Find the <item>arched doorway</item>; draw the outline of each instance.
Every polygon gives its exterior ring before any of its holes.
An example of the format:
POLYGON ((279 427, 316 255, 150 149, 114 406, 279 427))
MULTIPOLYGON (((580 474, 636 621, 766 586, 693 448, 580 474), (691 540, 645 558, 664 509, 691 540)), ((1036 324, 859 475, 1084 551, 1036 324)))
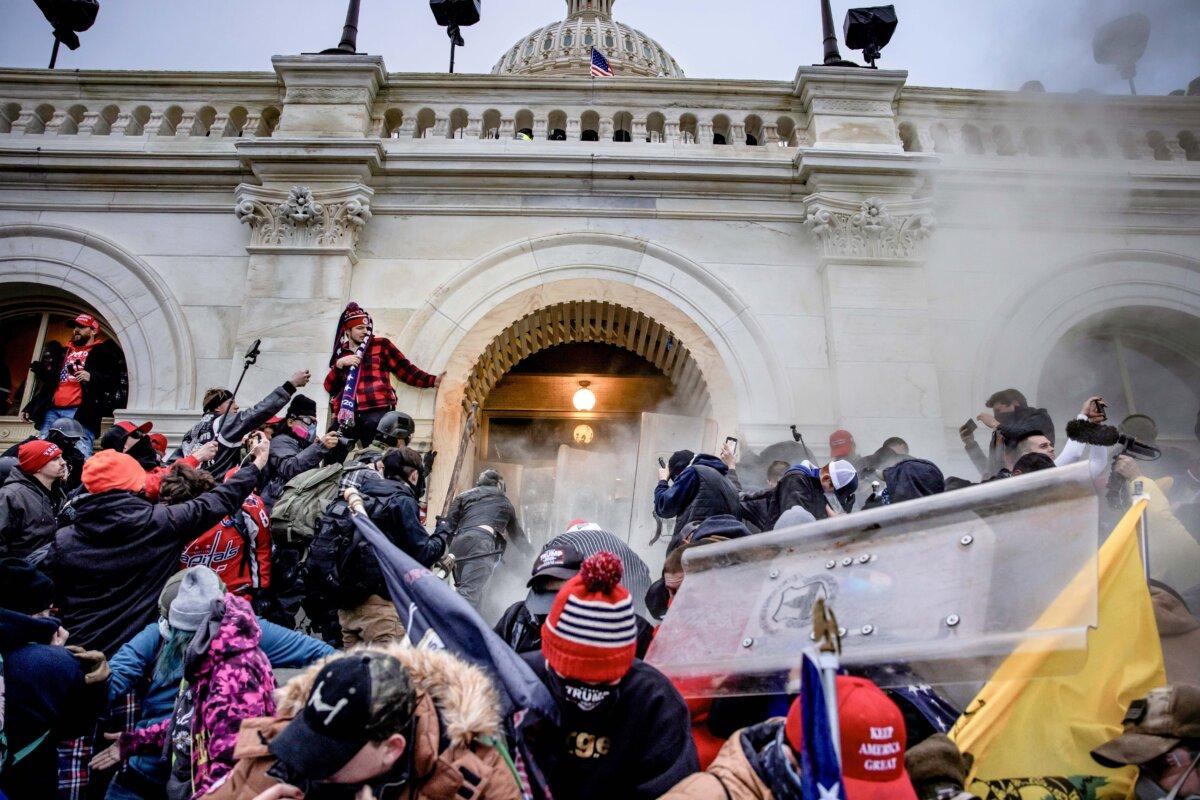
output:
MULTIPOLYGON (((56 345, 62 349, 71 339, 74 319, 80 314, 92 314, 102 325, 95 341, 113 340, 120 347, 119 338, 109 323, 99 311, 81 298, 56 287, 21 283, 6 285, 4 298, 0 303, 0 446, 6 446, 23 439, 35 431, 33 425, 20 419, 19 414, 29 403, 38 387, 30 369, 31 363, 38 361, 46 350, 56 345)), ((127 387, 127 373, 122 381, 127 387)))
POLYGON ((1181 474, 1200 453, 1196 438, 1197 410, 1200 406, 1200 317, 1179 310, 1141 306, 1127 306, 1099 312, 1076 324, 1053 346, 1043 366, 1038 387, 1038 402, 1048 408, 1056 421, 1074 418, 1084 397, 1099 393, 1105 398, 1111 423, 1118 424, 1131 413, 1151 417, 1157 430, 1157 445, 1163 449, 1163 459, 1147 469, 1157 477, 1181 474))
POLYGON ((708 388, 688 346, 674 331, 644 313, 615 302, 571 301, 543 307, 523 316, 496 336, 484 351, 467 379, 463 402, 468 409, 475 408, 478 422, 470 453, 474 469, 459 478, 458 489, 480 468, 495 468, 503 474, 535 546, 564 530, 570 519, 585 518, 622 537, 654 563, 661 555, 648 545, 655 528, 651 508, 658 459, 679 448, 713 449, 715 433, 708 388))

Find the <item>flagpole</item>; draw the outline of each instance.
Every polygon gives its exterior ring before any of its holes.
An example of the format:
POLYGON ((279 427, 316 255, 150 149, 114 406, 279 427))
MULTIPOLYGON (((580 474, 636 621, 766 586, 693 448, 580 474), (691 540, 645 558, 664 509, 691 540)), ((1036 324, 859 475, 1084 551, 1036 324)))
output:
POLYGON ((836 617, 823 598, 818 598, 813 606, 813 639, 819 643, 818 666, 820 670, 825 698, 825 706, 834 750, 840 770, 842 763, 837 685, 837 672, 839 665, 840 638, 836 617))
POLYGON ((1134 494, 1131 499, 1131 503, 1135 504, 1141 501, 1146 501, 1146 505, 1142 510, 1139 516, 1138 526, 1139 548, 1145 576, 1148 583, 1151 578, 1150 563, 1148 517, 1149 495, 1145 492, 1144 479, 1134 481, 1134 494))

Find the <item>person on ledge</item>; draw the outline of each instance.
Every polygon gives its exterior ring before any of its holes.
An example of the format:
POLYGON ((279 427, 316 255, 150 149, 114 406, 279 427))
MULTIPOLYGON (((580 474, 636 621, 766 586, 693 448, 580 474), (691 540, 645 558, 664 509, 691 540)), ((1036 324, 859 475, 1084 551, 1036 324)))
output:
POLYGON ((351 434, 364 447, 371 443, 381 418, 388 412, 395 409, 397 398, 389 377, 394 376, 404 383, 419 388, 434 388, 440 384, 441 378, 425 372, 413 365, 388 338, 374 336, 371 316, 355 302, 350 302, 342 313, 338 325, 324 387, 330 396, 331 419, 336 427, 351 434))

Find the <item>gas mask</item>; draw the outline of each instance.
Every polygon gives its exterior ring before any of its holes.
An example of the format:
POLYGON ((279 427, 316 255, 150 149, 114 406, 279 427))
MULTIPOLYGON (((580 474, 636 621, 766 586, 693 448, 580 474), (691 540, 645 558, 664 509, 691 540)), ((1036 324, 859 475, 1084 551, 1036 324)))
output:
POLYGON ((295 437, 303 441, 312 441, 316 434, 316 427, 315 423, 306 425, 298 422, 291 426, 291 431, 295 437))

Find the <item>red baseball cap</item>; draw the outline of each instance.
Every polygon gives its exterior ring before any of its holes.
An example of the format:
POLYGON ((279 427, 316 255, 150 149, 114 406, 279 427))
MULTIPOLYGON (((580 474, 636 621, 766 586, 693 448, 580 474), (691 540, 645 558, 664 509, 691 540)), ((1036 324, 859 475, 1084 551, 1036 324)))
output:
MULTIPOLYGON (((906 729, 902 712, 892 700, 872 682, 864 678, 848 676, 837 676, 838 710, 841 733, 842 766, 847 800, 917 800, 917 796, 905 769, 906 729)), ((798 697, 789 710, 785 724, 785 736, 792 749, 799 752, 802 742, 802 729, 798 697)))
POLYGON ((168 441, 166 436, 160 433, 154 433, 149 436, 153 448, 161 455, 165 455, 168 447, 168 441))
POLYGON ((832 433, 829 438, 831 457, 835 459, 842 458, 848 455, 853 451, 855 442, 852 435, 848 430, 840 429, 832 433))
POLYGON ((99 330, 100 325, 97 319, 88 313, 81 313, 73 321, 76 326, 89 327, 95 330, 99 330))
POLYGON ((127 435, 132 433, 136 430, 141 431, 143 434, 148 433, 152 430, 153 424, 150 420, 135 426, 132 422, 126 421, 115 422, 114 427, 119 428, 124 431, 127 435))

